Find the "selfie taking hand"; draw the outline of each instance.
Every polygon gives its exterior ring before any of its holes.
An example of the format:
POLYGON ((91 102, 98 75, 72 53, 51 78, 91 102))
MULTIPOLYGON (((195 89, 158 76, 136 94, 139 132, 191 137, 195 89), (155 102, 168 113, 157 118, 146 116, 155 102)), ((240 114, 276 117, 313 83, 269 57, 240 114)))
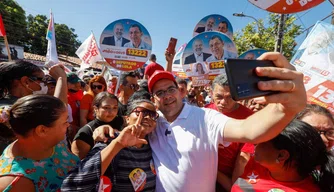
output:
POLYGON ((260 60, 272 60, 276 67, 260 67, 256 68, 256 72, 258 76, 264 76, 277 79, 264 82, 263 81, 258 83, 258 89, 266 91, 264 90, 278 91, 278 93, 267 96, 257 98, 253 99, 258 103, 262 104, 267 103, 280 103, 283 111, 287 110, 293 113, 296 113, 302 110, 306 105, 307 100, 306 93, 303 81, 303 75, 301 72, 295 71, 295 69, 283 55, 279 53, 272 52, 265 53, 258 58, 260 60))

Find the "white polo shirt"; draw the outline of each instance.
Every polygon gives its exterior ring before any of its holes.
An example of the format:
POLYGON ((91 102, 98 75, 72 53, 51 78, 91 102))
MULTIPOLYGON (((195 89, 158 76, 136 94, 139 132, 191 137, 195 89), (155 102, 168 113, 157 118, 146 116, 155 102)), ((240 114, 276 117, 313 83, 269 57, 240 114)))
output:
POLYGON ((223 143, 223 131, 225 124, 229 118, 219 112, 209 109, 200 108, 185 104, 183 110, 174 122, 168 123, 161 112, 157 124, 157 128, 149 136, 149 140, 153 153, 153 157, 155 168, 157 172, 156 189, 157 192, 163 191, 172 192, 180 191, 185 192, 193 192, 197 191, 204 192, 211 192, 215 191, 215 186, 217 174, 218 158, 218 144, 225 144, 226 147, 229 143, 223 143))

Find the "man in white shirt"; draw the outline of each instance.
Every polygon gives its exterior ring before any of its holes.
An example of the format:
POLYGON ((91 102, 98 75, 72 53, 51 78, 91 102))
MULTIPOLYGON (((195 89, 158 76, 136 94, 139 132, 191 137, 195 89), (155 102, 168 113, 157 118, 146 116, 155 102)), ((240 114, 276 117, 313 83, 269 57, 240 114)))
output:
POLYGON ((134 48, 142 49, 151 50, 151 46, 145 42, 141 39, 143 35, 143 34, 142 30, 140 26, 136 24, 132 24, 129 30, 129 36, 131 40, 132 41, 127 43, 123 46, 125 47, 134 48))
POLYGON ((273 60, 277 68, 262 68, 257 70, 257 74, 261 76, 269 76, 279 80, 259 83, 259 89, 280 91, 280 93, 258 99, 259 103, 271 103, 267 107, 251 116, 245 120, 239 120, 231 119, 216 111, 191 106, 182 102, 182 97, 172 74, 166 71, 155 72, 149 80, 148 85, 156 105, 158 107, 160 116, 157 122, 157 127, 149 137, 150 144, 152 148, 155 167, 157 172, 156 191, 193 191, 210 192, 215 190, 215 183, 217 174, 218 148, 218 144, 229 144, 225 142, 244 142, 257 143, 266 141, 276 136, 294 117, 297 113, 305 107, 306 103, 306 95, 303 83, 303 77, 302 73, 291 70, 293 68, 283 56, 277 53, 266 53, 259 58, 273 60))
MULTIPOLYGON (((270 53, 268 52, 259 57, 260 60, 272 60, 277 67, 260 68, 256 68, 257 75, 270 77, 277 80, 262 82, 258 83, 259 90, 266 90, 277 91, 277 93, 267 96, 254 99, 259 103, 269 103, 265 108, 243 120, 230 119, 224 115, 214 110, 195 107, 182 102, 182 97, 172 73, 165 71, 158 71, 153 74, 148 82, 149 91, 152 93, 153 99, 159 111, 159 116, 156 129, 149 136, 149 142, 153 152, 153 157, 155 168, 157 174, 156 183, 156 192, 164 191, 183 192, 193 191, 210 192, 215 191, 215 184, 217 175, 218 155, 218 144, 228 145, 229 142, 252 143, 259 143, 267 141, 273 138, 283 130, 299 111, 303 110, 306 105, 306 94, 303 82, 303 74, 294 70, 294 68, 285 57, 278 53, 270 53)), ((94 130, 103 135, 111 130, 107 129, 94 130)), ((113 132, 108 133, 113 136, 113 132)))
POLYGON ((195 39, 193 42, 192 46, 193 50, 194 53, 186 57, 185 60, 184 64, 190 64, 194 63, 201 62, 205 61, 207 58, 211 56, 210 54, 206 53, 203 52, 203 41, 200 39, 195 39))
POLYGON ((212 55, 208 58, 205 60, 208 62, 218 61, 223 60, 229 58, 236 58, 236 54, 235 54, 224 49, 224 42, 221 38, 221 37, 217 35, 213 35, 215 36, 212 36, 209 42, 209 46, 212 53, 212 55))
POLYGON ((130 42, 129 40, 123 37, 124 28, 122 23, 116 23, 113 29, 114 35, 110 37, 105 37, 102 42, 102 44, 110 45, 112 46, 123 47, 126 43, 130 42))

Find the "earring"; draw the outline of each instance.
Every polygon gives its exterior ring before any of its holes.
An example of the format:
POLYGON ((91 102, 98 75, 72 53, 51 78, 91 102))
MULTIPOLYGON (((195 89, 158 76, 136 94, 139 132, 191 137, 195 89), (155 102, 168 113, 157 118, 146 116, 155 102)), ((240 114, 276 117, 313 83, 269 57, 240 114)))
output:
POLYGON ((280 163, 280 162, 277 158, 275 162, 278 164, 280 163))

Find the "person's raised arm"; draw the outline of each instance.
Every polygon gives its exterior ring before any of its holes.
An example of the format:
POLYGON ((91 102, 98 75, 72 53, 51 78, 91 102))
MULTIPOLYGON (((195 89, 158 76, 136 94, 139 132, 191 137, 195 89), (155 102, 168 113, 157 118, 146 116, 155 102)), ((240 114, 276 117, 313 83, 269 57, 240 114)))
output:
POLYGON ((64 66, 59 64, 53 66, 49 69, 49 73, 55 80, 56 78, 57 82, 55 89, 54 96, 58 98, 64 102, 66 105, 68 101, 67 100, 67 78, 66 74, 64 70, 64 66))
POLYGON ((265 53, 258 58, 261 60, 272 60, 277 67, 260 67, 256 68, 257 75, 264 76, 276 79, 274 80, 263 82, 259 82, 258 86, 260 90, 265 90, 278 91, 278 93, 253 99, 260 104, 270 103, 265 108, 256 113, 244 120, 237 120, 231 119, 227 121, 225 126, 222 130, 221 135, 223 133, 224 141, 248 143, 260 143, 272 139, 282 131, 299 111, 303 110, 306 105, 307 98, 306 97, 306 93, 303 82, 303 73, 295 71, 295 69, 284 56, 278 53, 265 53))
POLYGON ((175 54, 175 50, 174 53, 170 53, 167 49, 165 52, 165 57, 167 62, 166 67, 166 71, 172 72, 172 64, 175 54))

